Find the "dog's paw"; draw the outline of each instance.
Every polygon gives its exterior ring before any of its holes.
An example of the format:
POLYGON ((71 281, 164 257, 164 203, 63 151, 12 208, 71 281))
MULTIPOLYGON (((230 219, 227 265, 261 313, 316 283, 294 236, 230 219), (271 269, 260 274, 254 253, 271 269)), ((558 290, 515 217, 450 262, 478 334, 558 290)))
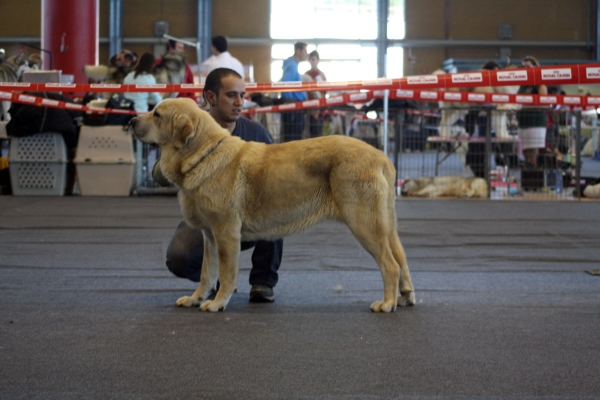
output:
POLYGON ((416 304, 415 295, 415 293, 411 291, 412 292, 400 292, 400 295, 398 296, 397 305, 402 307, 407 306, 412 306, 416 304))
POLYGON ((371 311, 376 312, 384 312, 388 313, 396 310, 396 305, 394 302, 376 301, 370 306, 371 311))
POLYGON ((226 304, 222 304, 219 302, 214 301, 216 300, 208 300, 203 302, 200 306, 200 311, 217 312, 226 310, 225 309, 226 304))
POLYGON ((178 307, 188 307, 197 306, 201 303, 199 301, 190 296, 183 296, 177 300, 175 305, 178 307))

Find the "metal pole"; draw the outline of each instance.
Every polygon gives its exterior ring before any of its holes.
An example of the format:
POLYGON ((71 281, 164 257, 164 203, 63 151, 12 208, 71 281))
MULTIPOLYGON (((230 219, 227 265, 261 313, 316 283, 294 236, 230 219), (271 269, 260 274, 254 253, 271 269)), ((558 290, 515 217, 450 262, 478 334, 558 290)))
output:
POLYGON ((384 92, 383 115, 383 150, 384 154, 388 155, 388 142, 389 138, 388 133, 388 126, 389 104, 389 91, 387 88, 384 92))
POLYGON ((212 0, 198 0, 198 21, 197 44, 198 61, 197 64, 200 65, 202 61, 210 57, 211 53, 212 23, 212 0))
POLYGON ((600 62, 600 0, 596 0, 596 23, 595 36, 596 34, 595 41, 595 48, 596 60, 600 62))
MULTIPOLYGON (((486 130, 485 163, 485 178, 489 186, 490 178, 490 170, 491 144, 491 109, 488 108, 486 111, 486 130)), ((488 190, 488 199, 490 196, 492 190, 488 190)))
POLYGON ((377 59, 378 77, 386 77, 386 65, 387 47, 388 43, 387 38, 387 28, 389 9, 389 0, 378 0, 377 4, 378 24, 378 34, 376 42, 377 50, 377 59))
POLYGON ((122 16, 123 12, 123 0, 110 0, 109 9, 109 57, 116 54, 120 53, 122 49, 123 29, 123 20, 122 16))
POLYGON ((394 163, 396 168, 396 195, 398 196, 400 193, 400 187, 398 186, 398 182, 400 179, 400 173, 401 162, 400 158, 401 150, 401 146, 402 130, 404 118, 404 110, 398 110, 398 113, 394 116, 395 136, 394 163))
POLYGON ((582 197, 580 181, 581 165, 581 150, 580 146, 581 140, 581 131, 582 115, 581 111, 577 111, 576 115, 575 138, 575 147, 576 151, 575 156, 575 168, 576 174, 575 178, 576 182, 575 190, 579 199, 582 197))

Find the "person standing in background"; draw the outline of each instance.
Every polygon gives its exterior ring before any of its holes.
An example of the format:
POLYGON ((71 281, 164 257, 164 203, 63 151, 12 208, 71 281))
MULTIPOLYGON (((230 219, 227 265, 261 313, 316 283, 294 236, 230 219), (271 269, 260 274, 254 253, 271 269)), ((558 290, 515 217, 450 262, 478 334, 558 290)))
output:
MULTIPOLYGON (((123 84, 156 84, 156 80, 152 74, 156 61, 154 55, 146 51, 140 58, 133 70, 125 78, 123 84)), ((156 92, 128 92, 123 95, 134 102, 134 107, 137 112, 149 112, 149 99, 153 105, 158 104, 163 98, 156 92)))
POLYGON ((320 54, 315 50, 308 55, 308 60, 312 68, 304 73, 308 75, 316 82, 322 82, 327 81, 326 77, 323 71, 321 71, 318 67, 320 60, 320 54))
MULTIPOLYGON (((315 50, 309 54, 308 58, 311 68, 303 74, 309 77, 314 82, 324 82, 327 80, 325 74, 318 67, 320 60, 320 54, 315 50)), ((313 109, 309 111, 309 129, 310 137, 315 137, 322 136, 323 132, 323 123, 324 117, 320 109, 313 109)), ((308 97, 311 99, 319 99, 325 96, 326 92, 322 91, 313 91, 308 93, 308 97)))
MULTIPOLYGON (((280 82, 302 82, 302 77, 298 71, 299 63, 308 59, 307 48, 307 44, 303 42, 296 42, 294 46, 294 55, 285 60, 283 64, 283 74, 280 82)), ((282 113, 283 129, 283 140, 285 142, 302 139, 302 135, 305 123, 304 118, 304 112, 291 111, 282 113)), ((306 92, 282 92, 281 97, 286 102, 297 102, 307 100, 307 96, 306 92)))
POLYGON ((202 74, 206 76, 215 69, 220 68, 228 68, 236 71, 244 80, 245 72, 242 63, 236 58, 231 55, 228 50, 228 43, 226 38, 222 36, 213 36, 211 43, 211 57, 202 62, 201 67, 202 74))
MULTIPOLYGON (((161 57, 156 60, 155 74, 160 83, 181 84, 194 84, 194 76, 190 66, 186 60, 185 47, 183 43, 175 40, 170 39, 167 43, 166 53, 161 57), (163 75, 163 79, 159 77, 163 75)), ((179 92, 176 97, 182 97, 196 99, 195 93, 189 92, 179 92)))
MULTIPOLYGON (((517 112, 518 127, 518 134, 523 146, 523 155, 527 164, 532 167, 537 167, 537 159, 539 148, 545 148, 547 122, 546 111, 530 109, 524 106, 521 110, 517 112)), ((530 94, 547 95, 548 91, 545 85, 537 86, 521 86, 517 94, 530 94)), ((540 64, 535 57, 527 56, 522 59, 522 66, 526 68, 536 67, 540 64)))

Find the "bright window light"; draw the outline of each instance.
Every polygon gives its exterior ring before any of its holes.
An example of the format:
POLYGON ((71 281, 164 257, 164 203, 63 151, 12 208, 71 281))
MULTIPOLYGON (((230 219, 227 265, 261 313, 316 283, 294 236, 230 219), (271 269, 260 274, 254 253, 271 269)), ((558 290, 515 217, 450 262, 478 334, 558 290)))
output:
POLYGON ((271 0, 271 37, 280 39, 325 38, 360 39, 375 39, 377 35, 377 0, 305 0, 301 1, 291 0, 271 0), (334 21, 343 21, 343 23, 334 23, 334 21))
MULTIPOLYGON (((300 2, 292 0, 271 0, 271 38, 289 40, 291 44, 276 44, 271 47, 271 80, 275 82, 281 79, 283 61, 294 54, 293 41, 303 41, 308 43, 307 52, 318 50, 321 60, 318 67, 325 73, 328 81, 352 81, 377 79, 377 50, 373 41, 377 38, 377 0, 305 0, 300 2), (327 39, 340 39, 357 40, 356 44, 327 43, 327 39), (319 39, 319 46, 311 45, 311 39, 319 39), (360 40, 371 41, 360 44, 360 40)), ((403 39, 405 35, 405 23, 404 0, 390 0, 387 34, 389 39, 403 39)), ((402 47, 389 47, 387 51, 386 68, 388 78, 399 78, 403 76, 404 53, 402 47)), ((311 68, 308 62, 301 62, 298 70, 302 74, 311 68)))

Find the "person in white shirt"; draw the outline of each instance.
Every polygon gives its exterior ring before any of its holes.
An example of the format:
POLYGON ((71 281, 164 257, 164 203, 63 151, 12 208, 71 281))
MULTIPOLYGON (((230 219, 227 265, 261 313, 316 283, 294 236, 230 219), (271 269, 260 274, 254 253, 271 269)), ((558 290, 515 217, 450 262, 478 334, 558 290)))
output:
POLYGON ((222 36, 216 36, 212 38, 211 56, 201 64, 201 70, 203 75, 206 76, 215 69, 220 68, 228 68, 236 71, 242 78, 246 77, 242 63, 227 51, 228 45, 226 38, 222 36))
MULTIPOLYGON (((142 55, 132 71, 125 78, 123 82, 125 84, 156 84, 156 80, 152 73, 156 62, 156 60, 153 54, 147 52, 142 55)), ((128 92, 123 95, 134 102, 134 106, 136 111, 145 113, 149 111, 149 100, 154 105, 158 104, 163 99, 158 92, 128 92)))

